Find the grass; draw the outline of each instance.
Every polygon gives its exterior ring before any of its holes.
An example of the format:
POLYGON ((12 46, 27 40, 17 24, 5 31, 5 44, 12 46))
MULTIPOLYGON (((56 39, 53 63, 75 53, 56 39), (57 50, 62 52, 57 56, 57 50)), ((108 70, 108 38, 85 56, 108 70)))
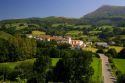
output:
POLYGON ((18 65, 22 63, 32 63, 33 64, 35 60, 36 59, 30 59, 22 61, 12 62, 0 63, 0 67, 2 67, 6 66, 10 68, 11 69, 13 69, 18 65))
POLYGON ((56 66, 56 64, 59 60, 61 58, 52 58, 52 66, 56 66))
POLYGON ((117 69, 123 73, 125 73, 125 65, 124 67, 125 63, 125 59, 115 59, 117 58, 113 59, 115 65, 117 69))
MULTIPOLYGON (((35 59, 30 59, 22 61, 12 62, 0 63, 0 69, 3 70, 5 69, 3 68, 7 68, 5 67, 9 68, 9 71, 13 71, 16 66, 20 64, 22 64, 29 63, 34 64, 34 61, 37 59, 33 58, 35 59)), ((52 66, 56 66, 56 64, 59 60, 61 58, 51 58, 52 62, 52 66)), ((19 82, 14 82, 6 81, 6 83, 17 83, 19 82)), ((27 83, 23 80, 22 79, 20 83, 27 83)), ((0 83, 3 83, 1 80, 0 83)))
POLYGON ((102 32, 103 31, 89 31, 89 34, 98 34, 102 32))
POLYGON ((94 53, 99 49, 92 47, 87 47, 82 50, 92 51, 94 53))
POLYGON ((0 31, 0 37, 1 39, 10 40, 8 39, 13 38, 13 36, 12 35, 2 31, 0 31))
MULTIPOLYGON (((30 59, 22 61, 12 62, 0 63, 0 68, 4 67, 8 67, 13 70, 17 65, 24 63, 29 63, 33 64, 36 59, 34 58, 35 59, 30 59)), ((52 66, 56 66, 56 64, 59 60, 61 58, 53 58, 51 59, 52 61, 52 66)))
POLYGON ((75 36, 82 35, 84 33, 82 31, 74 30, 73 31, 69 31, 66 35, 75 36))
MULTIPOLYGON (((95 53, 98 49, 93 47, 87 47, 85 48, 84 49, 84 50, 91 51, 95 53)), ((116 46, 109 46, 109 48, 113 48, 116 49, 117 52, 120 52, 123 48, 124 47, 116 46)), ((104 49, 106 51, 109 49, 104 49)))
POLYGON ((40 31, 32 31, 32 35, 45 35, 47 33, 40 31))
MULTIPOLYGON (((102 79, 102 78, 101 74, 102 76, 101 70, 101 60, 99 58, 95 58, 94 56, 93 60, 92 64, 91 64, 94 69, 94 75, 92 76, 92 80, 97 83, 100 83, 102 79)), ((18 65, 24 63, 32 63, 33 64, 36 59, 34 58, 35 59, 30 59, 22 61, 14 62, 0 63, 0 68, 7 66, 8 67, 12 69, 12 70, 18 65)), ((60 58, 51 58, 52 62, 52 66, 56 66, 57 61, 58 62, 60 58)))
POLYGON ((125 39, 125 35, 119 35, 118 37, 121 39, 125 39))
POLYGON ((92 77, 92 81, 94 81, 96 83, 101 83, 102 79, 102 71, 101 60, 99 58, 95 58, 94 56, 93 60, 92 64, 91 64, 94 70, 94 75, 92 77))
POLYGON ((109 48, 113 48, 116 49, 117 52, 120 52, 123 48, 124 47, 116 46, 109 46, 109 48))
POLYGON ((75 28, 79 27, 80 29, 87 28, 89 27, 90 29, 91 25, 77 25, 79 26, 75 26, 75 28))

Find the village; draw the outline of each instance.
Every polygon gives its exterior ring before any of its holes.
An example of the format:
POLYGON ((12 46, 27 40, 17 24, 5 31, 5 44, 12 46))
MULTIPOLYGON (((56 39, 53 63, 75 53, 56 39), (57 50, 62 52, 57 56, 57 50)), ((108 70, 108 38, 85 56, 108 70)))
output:
POLYGON ((80 40, 75 40, 71 38, 73 37, 67 36, 63 36, 65 37, 60 36, 56 36, 46 35, 40 35, 34 36, 30 34, 28 34, 27 37, 29 38, 33 38, 37 40, 46 41, 56 41, 58 43, 67 43, 71 45, 72 47, 77 48, 85 48, 87 46, 85 42, 84 44, 84 41, 80 40))
POLYGON ((88 41, 89 42, 85 42, 81 40, 75 39, 74 39, 70 36, 58 36, 44 35, 37 35, 27 34, 27 36, 26 34, 27 38, 32 38, 36 40, 45 41, 56 41, 58 43, 67 43, 71 45, 71 47, 76 48, 82 48, 91 47, 89 46, 93 47, 91 46, 98 47, 107 48, 111 45, 114 45, 116 43, 111 41, 112 42, 97 42, 93 43, 88 41))

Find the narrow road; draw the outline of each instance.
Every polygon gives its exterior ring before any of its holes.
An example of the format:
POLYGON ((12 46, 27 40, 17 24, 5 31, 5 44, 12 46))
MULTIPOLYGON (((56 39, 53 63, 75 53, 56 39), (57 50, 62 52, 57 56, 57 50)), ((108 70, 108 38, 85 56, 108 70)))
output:
POLYGON ((104 83, 115 83, 116 82, 116 78, 112 76, 111 66, 110 65, 108 59, 108 57, 103 54, 99 54, 100 57, 102 61, 102 71, 103 79, 104 83))

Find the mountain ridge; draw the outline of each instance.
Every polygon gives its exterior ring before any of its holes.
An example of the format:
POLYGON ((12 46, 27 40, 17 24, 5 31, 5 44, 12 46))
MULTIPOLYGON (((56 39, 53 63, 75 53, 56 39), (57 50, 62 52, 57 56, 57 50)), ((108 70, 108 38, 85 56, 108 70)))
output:
POLYGON ((94 17, 98 17, 96 16, 100 17, 111 16, 117 16, 115 15, 120 16, 125 16, 125 6, 115 6, 105 5, 103 6, 102 6, 94 11, 85 15, 85 16, 82 17, 85 18, 89 18, 92 17, 90 18, 94 17))

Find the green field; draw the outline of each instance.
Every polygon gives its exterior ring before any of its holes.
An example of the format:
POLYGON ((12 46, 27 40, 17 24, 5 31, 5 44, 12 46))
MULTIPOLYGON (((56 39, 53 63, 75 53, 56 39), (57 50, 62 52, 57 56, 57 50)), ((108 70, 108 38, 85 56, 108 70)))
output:
POLYGON ((82 31, 74 30, 73 31, 69 31, 66 35, 75 36, 82 35, 84 33, 82 31))
POLYGON ((119 70, 123 73, 125 73, 125 59, 113 59, 114 63, 118 70, 119 70))
MULTIPOLYGON (((92 80, 97 83, 101 83, 100 82, 102 78, 100 77, 102 77, 101 74, 102 76, 101 71, 101 63, 100 59, 96 58, 93 58, 92 66, 94 69, 94 75, 92 76, 92 80)), ((15 62, 14 62, 0 63, 0 68, 8 67, 12 70, 18 65, 24 63, 29 63, 33 64, 36 59, 27 59, 29 60, 15 62)), ((52 66, 56 66, 56 64, 59 60, 61 58, 51 58, 52 62, 52 66)))
POLYGON ((52 66, 56 66, 56 64, 59 60, 61 58, 52 58, 52 66))
POLYGON ((47 33, 40 31, 32 31, 32 35, 36 35, 34 36, 39 35, 45 35, 47 33))
POLYGON ((0 63, 0 68, 5 67, 10 67, 8 68, 13 69, 18 65, 24 63, 32 63, 33 64, 35 60, 36 59, 27 59, 29 60, 15 62, 10 62, 4 63, 0 63))
MULTIPOLYGON (((27 59, 29 60, 15 62, 10 62, 4 63, 0 63, 0 68, 4 67, 8 67, 13 70, 17 65, 24 63, 29 63, 33 64, 36 59, 27 59)), ((56 64, 59 60, 61 58, 53 58, 51 59, 52 61, 52 66, 56 66, 56 64)))
POLYGON ((2 31, 0 31, 0 38, 3 39, 7 40, 11 38, 14 38, 12 35, 2 31))
POLYGON ((113 48, 116 49, 117 52, 120 52, 123 48, 124 47, 116 46, 109 46, 109 48, 113 48))
MULTIPOLYGON (((118 52, 120 52, 123 48, 124 47, 116 46, 109 46, 109 50, 111 48, 117 49, 115 50, 118 52)), ((98 49, 93 47, 87 47, 82 50, 84 50, 91 51, 95 53, 98 49)), ((106 52, 108 49, 104 49, 106 52)))
POLYGON ((92 77, 92 81, 94 81, 96 83, 101 83, 102 79, 102 73, 101 60, 98 58, 93 58, 92 66, 94 69, 94 75, 92 77))
POLYGON ((90 51, 95 53, 98 49, 93 47, 87 47, 82 50, 85 50, 90 51))
POLYGON ((76 25, 78 26, 74 26, 74 28, 78 28, 79 27, 81 29, 86 28, 90 28, 92 26, 90 25, 76 25))
POLYGON ((92 35, 102 33, 102 31, 89 31, 89 34, 94 34, 92 35))

